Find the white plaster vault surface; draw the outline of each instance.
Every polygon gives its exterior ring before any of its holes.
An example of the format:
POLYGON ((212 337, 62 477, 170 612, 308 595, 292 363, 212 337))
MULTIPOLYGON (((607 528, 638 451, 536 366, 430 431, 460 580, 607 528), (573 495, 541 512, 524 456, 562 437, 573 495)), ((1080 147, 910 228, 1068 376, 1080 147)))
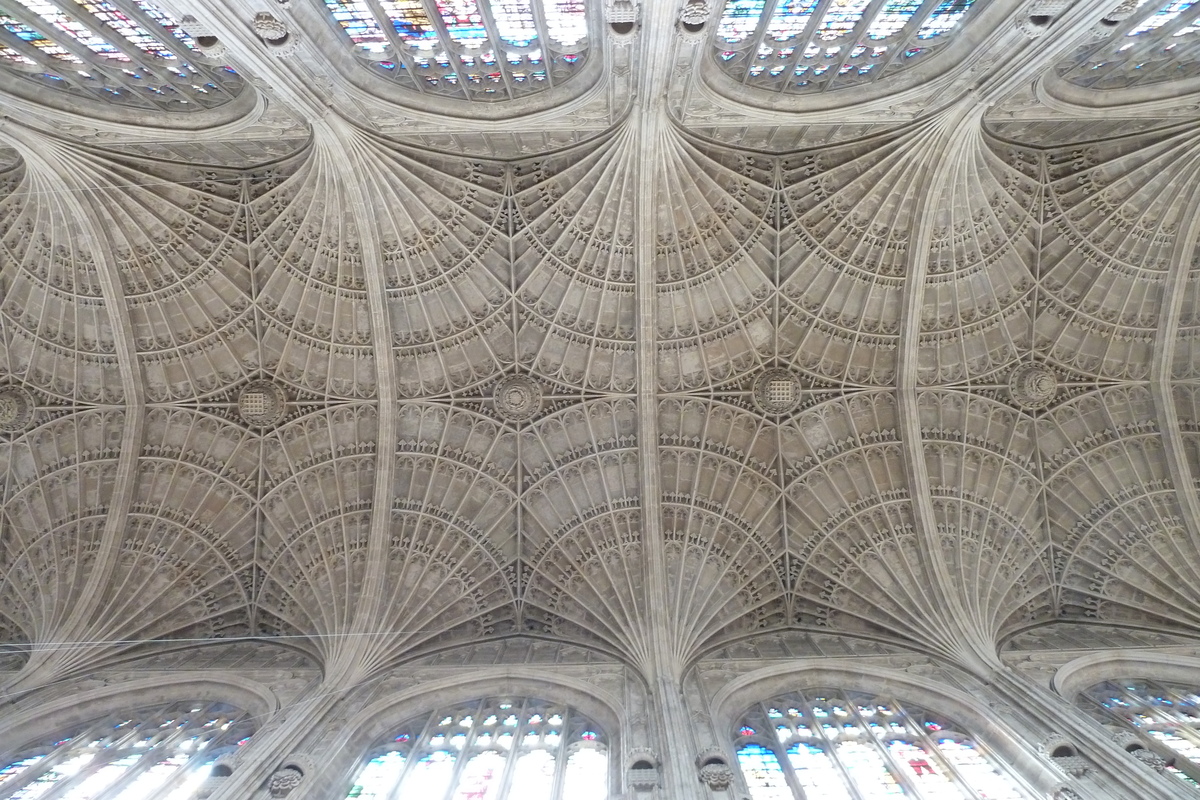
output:
POLYGON ((1066 80, 1102 37, 1113 0, 1058 5, 990 0, 939 53, 871 83, 804 94, 739 85, 714 57, 715 3, 700 34, 681 29, 676 0, 642 2, 632 34, 615 35, 594 3, 586 67, 556 88, 497 104, 428 96, 375 80, 313 1, 295 0, 270 12, 289 29, 288 51, 275 53, 250 24, 261 8, 248 0, 162 0, 169 14, 198 18, 244 80, 234 101, 188 116, 29 93, 7 72, 0 87, 0 641, 30 645, 4 680, 21 692, 160 651, 149 640, 282 635, 331 681, 357 682, 416 661, 437 667, 483 647, 494 664, 537 639, 568 646, 570 663, 622 664, 657 687, 715 659, 796 657, 800 633, 860 638, 873 651, 917 654, 970 670, 999 668, 1003 643, 1042 651, 1047 636, 1074 651, 1125 627, 1190 639, 1200 630, 1200 257, 1200 88, 1190 76, 1100 90, 1066 80), (767 369, 779 377, 774 402, 755 394, 767 369))

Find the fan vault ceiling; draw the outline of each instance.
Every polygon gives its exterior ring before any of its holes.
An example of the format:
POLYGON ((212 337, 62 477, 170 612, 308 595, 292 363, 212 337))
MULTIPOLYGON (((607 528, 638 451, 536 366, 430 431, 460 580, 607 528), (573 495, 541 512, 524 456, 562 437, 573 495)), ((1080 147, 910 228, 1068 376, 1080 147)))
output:
POLYGON ((912 68, 839 90, 791 94, 738 84, 712 54, 718 4, 664 2, 588 4, 590 53, 572 77, 538 93, 490 104, 419 93, 367 74, 316 5, 296 0, 276 14, 292 45, 282 54, 250 24, 259 8, 234 0, 200 6, 179 0, 162 7, 206 26, 246 84, 228 109, 201 109, 186 126, 157 111, 91 110, 85 99, 40 102, 5 77, 7 115, 0 121, 0 471, 0 640, 31 654, 12 686, 30 686, 144 651, 149 640, 281 635, 333 673, 363 675, 470 643, 523 636, 564 641, 647 670, 679 671, 703 656, 783 631, 834 632, 980 664, 1049 622, 1200 633, 1200 257, 1200 128, 1191 78, 1161 79, 1135 98, 1068 83, 1067 60, 1086 58, 1112 0, 1080 0, 1030 29, 1040 4, 980 0, 958 37, 912 68), (631 6, 634 31, 616 34, 604 21, 631 6))

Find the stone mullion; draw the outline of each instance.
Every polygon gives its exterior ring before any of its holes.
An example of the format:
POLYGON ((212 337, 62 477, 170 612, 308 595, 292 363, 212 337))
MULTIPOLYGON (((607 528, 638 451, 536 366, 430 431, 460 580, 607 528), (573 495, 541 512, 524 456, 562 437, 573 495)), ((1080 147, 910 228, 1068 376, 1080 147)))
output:
MULTIPOLYGON (((1063 775, 1063 784, 1076 789, 1078 796, 1094 800, 1179 800, 1178 782, 1171 777, 1157 774, 1139 763, 1119 745, 1110 732, 1067 699, 1025 676, 1004 667, 993 671, 988 684, 1020 719, 1025 737, 1030 742, 1043 741, 1052 736, 1064 736, 1088 762, 1085 774, 1077 776, 1063 775)), ((1024 775, 1031 777, 1031 770, 1022 770, 1024 775)), ((1053 788, 1041 786, 1045 791, 1053 788)))
MULTIPOLYGON (((95 196, 97 184, 92 166, 83 158, 72 154, 56 142, 9 124, 1 130, 26 162, 28 169, 54 188, 59 200, 75 219, 95 261, 97 278, 109 318, 124 400, 124 419, 117 468, 96 560, 84 586, 72 602, 69 617, 54 634, 57 641, 95 640, 112 631, 98 631, 94 629, 95 615, 119 557, 134 492, 145 421, 145 400, 134 336, 118 268, 97 207, 103 206, 103 198, 95 196)), ((70 655, 57 657, 54 650, 40 650, 34 641, 30 658, 9 691, 28 689, 89 662, 103 645, 66 650, 70 655)))
POLYGON ((928 467, 924 455, 918 403, 918 374, 920 351, 920 328, 936 206, 964 158, 965 150, 974 144, 984 107, 972 103, 947 112, 926 135, 938 145, 928 149, 943 154, 921 164, 922 186, 916 194, 922 206, 915 211, 909 241, 906 276, 901 303, 896 392, 901 444, 915 531, 930 580, 924 613, 942 641, 928 642, 944 652, 952 652, 967 667, 985 672, 996 660, 994 643, 983 640, 957 593, 949 566, 942 557, 928 467))
POLYGON ((1200 236, 1200 184, 1197 179, 1200 168, 1200 154, 1196 154, 1183 176, 1184 193, 1182 210, 1179 217, 1182 222, 1174 243, 1163 289, 1163 298, 1158 329, 1153 348, 1150 387, 1164 447, 1165 458, 1182 514, 1182 522, 1189 542, 1193 544, 1192 560, 1187 563, 1194 585, 1200 582, 1196 559, 1200 554, 1196 548, 1200 547, 1200 494, 1196 489, 1196 477, 1187 458, 1178 412, 1173 396, 1172 371, 1189 273, 1197 252, 1197 241, 1200 236))

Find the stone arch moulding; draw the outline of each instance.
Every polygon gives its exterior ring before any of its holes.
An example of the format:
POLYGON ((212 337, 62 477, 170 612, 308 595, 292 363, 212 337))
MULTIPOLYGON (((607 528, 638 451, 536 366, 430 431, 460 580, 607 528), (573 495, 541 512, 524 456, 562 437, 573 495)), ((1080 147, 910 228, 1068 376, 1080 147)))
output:
POLYGON ((471 121, 476 127, 489 122, 505 122, 549 112, 560 115, 582 106, 603 94, 606 84, 608 53, 606 25, 598 6, 588 20, 588 57, 578 72, 559 86, 524 97, 494 102, 479 102, 435 96, 408 89, 370 71, 370 65, 354 52, 355 48, 322 5, 294 7, 291 16, 302 32, 334 67, 346 86, 348 96, 363 104, 370 115, 372 106, 380 107, 381 102, 402 107, 406 115, 419 119, 444 123, 448 117, 471 121))
POLYGON ((1072 701, 1079 693, 1100 682, 1122 678, 1136 678, 1197 686, 1200 673, 1200 657, 1177 654, 1143 651, 1107 652, 1085 655, 1068 662, 1059 668, 1051 683, 1054 690, 1068 701, 1072 701))
POLYGON ((206 673, 183 672, 112 684, 74 694, 66 693, 49 688, 36 690, 23 701, 24 706, 5 718, 0 718, 0 755, 14 751, 41 737, 53 735, 64 729, 113 713, 130 710, 162 702, 196 700, 225 703, 239 707, 253 717, 264 718, 278 710, 280 704, 274 693, 263 683, 235 676, 215 677, 206 673))
POLYGON ((536 698, 569 705, 599 724, 608 737, 611 757, 609 761, 610 785, 619 787, 626 728, 631 715, 618 698, 579 679, 526 668, 503 668, 488 670, 417 684, 374 703, 358 712, 347 722, 345 743, 341 746, 328 772, 350 779, 362 765, 364 756, 393 730, 407 721, 449 704, 502 695, 536 698))
MULTIPOLYGON (((710 100, 749 114, 766 111, 787 113, 791 122, 796 122, 795 113, 817 113, 853 108, 858 113, 864 113, 876 104, 880 109, 902 105, 919 97, 926 98, 935 88, 943 88, 972 68, 964 57, 989 39, 1006 36, 1016 31, 1015 20, 1021 17, 1022 11, 1018 6, 1005 3, 981 3, 977 11, 954 36, 954 40, 945 45, 929 59, 888 78, 862 85, 822 92, 794 94, 744 86, 722 71, 717 56, 714 35, 706 36, 701 47, 699 84, 710 100)), ((722 1, 717 4, 713 20, 720 18, 726 3, 722 1)))
MULTIPOLYGON (((66 95, 62 102, 44 103, 13 91, 12 81, 17 80, 0 71, 0 105, 11 116, 23 119, 43 119, 69 130, 90 131, 138 141, 152 134, 156 141, 173 139, 192 143, 200 133, 206 138, 234 138, 240 131, 257 123, 267 109, 267 98, 249 82, 234 100, 212 109, 188 114, 169 114, 165 112, 138 116, 119 106, 108 106, 99 102, 83 101, 66 95)), ((46 97, 49 92, 42 92, 40 97, 46 97)))
MULTIPOLYGON (((960 723, 964 733, 982 740, 1039 791, 1051 792, 1062 780, 1035 752, 1032 745, 995 720, 993 711, 982 704, 977 698, 933 680, 890 669, 859 664, 843 666, 832 665, 826 660, 801 659, 787 664, 759 669, 736 678, 715 694, 710 703, 714 727, 717 732, 731 732, 738 717, 753 703, 797 689, 833 688, 895 697, 897 701, 911 703, 960 723)), ((724 741, 721 746, 728 748, 730 742, 724 741)))
POLYGON ((1117 108, 1135 113, 1157 113, 1172 116, 1185 115, 1194 116, 1196 107, 1200 106, 1200 77, 1191 78, 1120 89, 1099 90, 1077 86, 1051 72, 1041 76, 1035 85, 1035 94, 1042 103, 1054 110, 1068 112, 1085 112, 1107 113, 1117 108))
POLYGON ((215 130, 230 134, 246 124, 255 122, 266 109, 266 100, 248 79, 235 98, 219 106, 186 114, 145 111, 73 96, 57 90, 26 91, 21 79, 0 70, 0 106, 53 119, 60 123, 144 137, 148 129, 157 132, 194 132, 215 130))

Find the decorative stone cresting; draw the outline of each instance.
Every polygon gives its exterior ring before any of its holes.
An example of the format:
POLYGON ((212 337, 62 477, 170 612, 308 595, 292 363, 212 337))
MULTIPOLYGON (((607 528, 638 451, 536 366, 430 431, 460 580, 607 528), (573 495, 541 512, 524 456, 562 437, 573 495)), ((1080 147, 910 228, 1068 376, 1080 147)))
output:
POLYGON ((629 766, 627 776, 629 786, 638 792, 649 792, 658 786, 659 778, 658 759, 656 754, 648 748, 635 748, 630 751, 628 759, 629 766))
POLYGON ((35 403, 34 399, 30 393, 22 388, 14 386, 2 386, 0 390, 0 431, 9 432, 19 432, 25 430, 32 420, 35 403))
POLYGON ((785 368, 774 368, 766 371, 757 378, 753 385, 753 397, 755 405, 762 411, 769 414, 784 414, 794 410, 800 401, 800 384, 795 374, 785 368))
POLYGON ((1167 773, 1167 760, 1160 755, 1146 748, 1139 748, 1131 751, 1131 753, 1136 759, 1157 772, 1162 773, 1167 773))
POLYGON ((688 0, 681 9, 679 19, 682 24, 693 26, 702 26, 707 22, 710 12, 708 4, 705 0, 688 0))
POLYGON ((497 383, 493 396, 495 409, 498 415, 510 421, 522 421, 528 419, 538 412, 542 406, 542 389, 536 381, 524 375, 514 375, 506 378, 497 383))
POLYGON ((1051 370, 1039 364, 1028 364, 1017 367, 1010 376, 1009 390, 1012 401, 1022 408, 1031 410, 1044 408, 1053 402, 1058 390, 1058 380, 1051 370))
POLYGON ((699 771, 700 780, 711 790, 720 791, 727 789, 734 780, 734 772, 727 764, 717 763, 709 763, 702 766, 699 771))
POLYGON ((285 797, 298 787, 303 780, 303 772, 294 767, 289 766, 280 769, 273 773, 268 784, 268 790, 271 796, 275 798, 285 797))
POLYGON ((262 12, 256 15, 252 24, 257 35, 266 41, 274 43, 287 38, 289 33, 285 24, 268 13, 262 12))
POLYGON ((251 23, 255 32, 271 49, 272 54, 278 57, 285 57, 294 53, 298 45, 298 40, 296 36, 292 35, 285 23, 266 12, 259 12, 251 23))
POLYGON ((252 426, 265 427, 276 424, 285 416, 287 399, 282 389, 272 382, 265 380, 255 380, 246 385, 239 396, 238 409, 243 421, 252 426))

